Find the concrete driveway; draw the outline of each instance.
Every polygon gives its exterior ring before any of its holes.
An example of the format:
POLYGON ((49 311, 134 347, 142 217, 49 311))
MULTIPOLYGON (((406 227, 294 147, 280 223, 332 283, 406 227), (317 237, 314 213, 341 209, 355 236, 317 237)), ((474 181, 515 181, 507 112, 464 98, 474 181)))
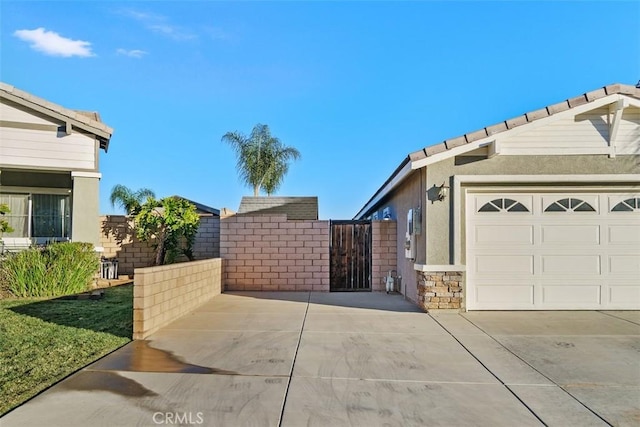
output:
POLYGON ((419 426, 638 425, 640 421, 640 312, 490 312, 425 314, 399 296, 376 293, 225 293, 153 335, 148 341, 134 342, 82 370, 0 419, 1 427, 18 426, 208 425, 215 426, 419 426))

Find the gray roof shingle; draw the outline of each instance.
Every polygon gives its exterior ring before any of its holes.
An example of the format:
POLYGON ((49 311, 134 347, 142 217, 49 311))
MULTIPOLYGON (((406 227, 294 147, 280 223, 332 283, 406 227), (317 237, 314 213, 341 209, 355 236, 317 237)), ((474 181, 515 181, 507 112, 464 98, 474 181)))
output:
POLYGON ((246 196, 242 198, 237 214, 244 214, 266 215, 279 214, 286 214, 288 220, 318 220, 318 197, 275 197, 271 196, 265 197, 250 197, 246 196))

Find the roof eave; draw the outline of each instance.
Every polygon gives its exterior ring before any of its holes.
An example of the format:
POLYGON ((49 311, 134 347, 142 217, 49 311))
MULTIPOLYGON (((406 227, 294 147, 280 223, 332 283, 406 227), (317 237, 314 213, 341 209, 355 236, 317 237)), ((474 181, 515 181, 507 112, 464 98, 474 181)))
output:
POLYGON ((73 127, 80 129, 96 136, 100 142, 100 147, 106 151, 108 150, 109 141, 113 133, 113 129, 105 124, 94 120, 79 113, 30 94, 0 81, 0 97, 19 105, 23 106, 60 121, 64 123, 68 123, 73 127))
POLYGON ((354 219, 359 219, 375 206, 376 204, 392 190, 396 187, 412 172, 411 161, 410 157, 408 155, 394 171, 388 179, 384 183, 365 204, 363 208, 354 216, 354 219))

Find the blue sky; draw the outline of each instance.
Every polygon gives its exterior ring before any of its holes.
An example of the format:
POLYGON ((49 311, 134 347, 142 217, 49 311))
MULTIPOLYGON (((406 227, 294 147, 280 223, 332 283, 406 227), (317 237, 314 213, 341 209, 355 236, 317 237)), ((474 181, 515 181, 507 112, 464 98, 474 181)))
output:
POLYGON ((107 202, 113 184, 151 188, 161 197, 176 194, 218 208, 237 209, 241 197, 253 193, 238 180, 233 150, 220 141, 225 132, 237 130, 248 134, 255 123, 269 124, 273 134, 301 151, 303 159, 293 164, 278 195, 318 196, 322 219, 351 219, 410 152, 615 82, 634 85, 640 78, 640 2, 294 2, 206 2, 202 1, 114 2, 13 2, 3 0, 0 6, 0 80, 68 108, 99 111, 104 122, 115 129, 108 154, 101 153, 101 213, 119 212, 107 202))

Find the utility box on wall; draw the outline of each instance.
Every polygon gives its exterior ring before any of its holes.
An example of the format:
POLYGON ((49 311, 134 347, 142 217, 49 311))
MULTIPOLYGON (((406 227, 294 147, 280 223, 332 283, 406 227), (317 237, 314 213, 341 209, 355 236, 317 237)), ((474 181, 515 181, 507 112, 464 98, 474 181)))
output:
POLYGON ((405 258, 410 259, 415 259, 415 237, 413 209, 409 209, 407 216, 407 229, 405 235, 405 258))

